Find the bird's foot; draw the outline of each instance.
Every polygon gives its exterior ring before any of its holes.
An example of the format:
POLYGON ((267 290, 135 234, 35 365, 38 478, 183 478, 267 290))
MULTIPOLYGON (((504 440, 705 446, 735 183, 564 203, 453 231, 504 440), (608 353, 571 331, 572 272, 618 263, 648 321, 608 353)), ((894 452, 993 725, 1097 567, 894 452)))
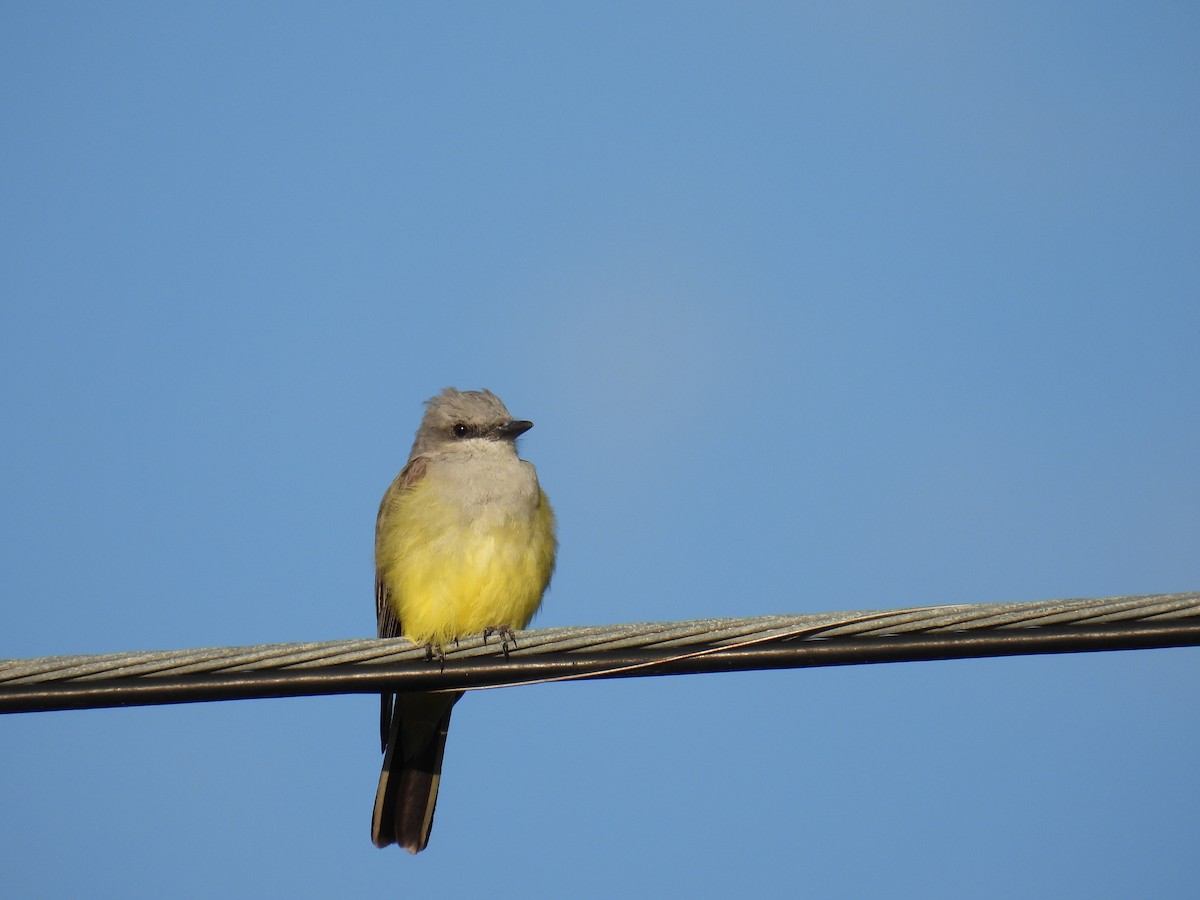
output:
POLYGON ((439 641, 431 641, 425 644, 426 658, 427 662, 437 661, 441 668, 444 672, 446 657, 444 647, 439 641))
POLYGON ((498 635, 501 640, 503 653, 506 658, 509 656, 510 648, 515 648, 518 646, 514 630, 507 624, 486 627, 483 632, 483 641, 485 645, 491 635, 498 635))

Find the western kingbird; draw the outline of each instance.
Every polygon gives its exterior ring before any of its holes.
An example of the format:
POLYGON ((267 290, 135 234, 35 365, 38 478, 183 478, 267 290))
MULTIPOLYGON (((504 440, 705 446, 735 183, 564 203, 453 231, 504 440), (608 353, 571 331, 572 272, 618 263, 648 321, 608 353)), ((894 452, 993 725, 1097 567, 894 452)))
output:
MULTIPOLYGON (((515 442, 533 423, 512 418, 502 401, 488 390, 460 392, 450 387, 429 401, 408 460, 381 500, 376 529, 376 603, 379 637, 403 636, 440 654, 445 644, 465 635, 500 631, 504 642, 512 629, 525 627, 538 609, 554 568, 557 545, 554 514, 531 463, 518 458, 515 442)), ((414 854, 427 846, 437 797, 443 753, 453 704, 462 696, 462 692, 383 694, 381 726, 384 760, 373 812, 372 841, 381 848, 395 842, 414 854)))

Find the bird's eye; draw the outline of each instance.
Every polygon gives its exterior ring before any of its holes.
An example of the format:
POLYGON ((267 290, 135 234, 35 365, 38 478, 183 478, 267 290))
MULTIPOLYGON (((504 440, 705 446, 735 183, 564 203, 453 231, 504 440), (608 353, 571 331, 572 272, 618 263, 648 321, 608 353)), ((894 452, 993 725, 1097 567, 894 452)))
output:
POLYGON ((468 426, 461 422, 455 424, 452 429, 454 435, 459 438, 465 437, 469 432, 468 426))

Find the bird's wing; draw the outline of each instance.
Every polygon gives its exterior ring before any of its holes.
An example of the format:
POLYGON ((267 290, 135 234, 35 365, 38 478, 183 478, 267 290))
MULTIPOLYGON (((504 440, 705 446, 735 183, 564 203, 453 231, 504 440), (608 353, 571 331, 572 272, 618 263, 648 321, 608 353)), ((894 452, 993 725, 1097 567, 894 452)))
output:
MULTIPOLYGON (((377 538, 391 504, 396 496, 411 490, 425 476, 428 461, 427 457, 416 457, 408 462, 384 494, 377 517, 376 533, 377 538)), ((377 561, 375 587, 378 638, 402 637, 402 625, 395 607, 390 601, 389 592, 380 575, 377 561)), ((393 694, 384 692, 381 696, 381 744, 386 751, 393 709, 393 694)))
MULTIPOLYGON (((426 474, 428 459, 425 457, 416 457, 408 462, 386 491, 382 499, 377 517, 376 530, 377 538, 386 517, 389 507, 396 496, 412 490, 426 474)), ((397 612, 389 600, 388 590, 381 578, 377 560, 375 587, 378 637, 385 638, 402 636, 401 625, 397 612)))

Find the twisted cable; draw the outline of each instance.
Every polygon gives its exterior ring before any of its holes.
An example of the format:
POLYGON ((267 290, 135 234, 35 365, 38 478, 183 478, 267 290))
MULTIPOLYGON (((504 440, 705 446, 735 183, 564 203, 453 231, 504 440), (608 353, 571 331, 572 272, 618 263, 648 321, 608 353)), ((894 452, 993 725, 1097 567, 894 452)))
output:
POLYGON ((460 690, 564 680, 900 661, 1200 645, 1200 592, 1035 602, 931 606, 904 609, 539 629, 519 632, 505 650, 499 637, 469 636, 443 648, 444 657, 403 639, 360 639, 56 657, 0 661, 0 712, 28 711, 395 690, 460 690))

